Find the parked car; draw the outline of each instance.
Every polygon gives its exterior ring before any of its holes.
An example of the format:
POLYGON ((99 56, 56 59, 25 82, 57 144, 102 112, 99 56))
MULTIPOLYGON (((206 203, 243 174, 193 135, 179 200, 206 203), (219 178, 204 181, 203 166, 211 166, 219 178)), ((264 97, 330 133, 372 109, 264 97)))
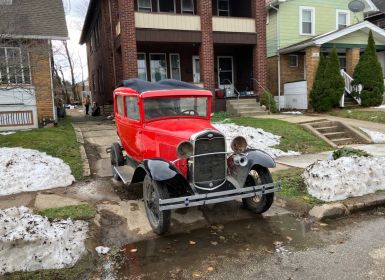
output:
POLYGON ((171 210, 234 200, 242 198, 245 206, 254 213, 260 214, 268 210, 273 203, 274 192, 280 189, 279 183, 274 183, 268 168, 276 167, 274 160, 265 152, 249 148, 244 137, 240 136, 233 138, 231 145, 232 151, 228 151, 225 136, 211 124, 212 93, 190 84, 179 81, 165 80, 155 83, 135 79, 124 81, 114 92, 114 111, 117 130, 121 143, 113 143, 108 150, 111 154, 111 162, 114 179, 121 180, 127 185, 143 182, 143 198, 148 219, 155 233, 162 234, 169 230, 171 210))

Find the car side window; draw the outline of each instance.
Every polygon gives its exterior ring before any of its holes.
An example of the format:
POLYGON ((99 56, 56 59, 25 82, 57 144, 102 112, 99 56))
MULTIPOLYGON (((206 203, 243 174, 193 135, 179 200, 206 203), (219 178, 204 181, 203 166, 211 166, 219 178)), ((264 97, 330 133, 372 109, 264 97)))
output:
POLYGON ((123 97, 119 95, 117 96, 116 96, 117 112, 119 115, 124 116, 124 112, 123 97))
POLYGON ((139 120, 140 118, 138 102, 138 99, 135 97, 125 97, 127 114, 127 118, 134 120, 139 120))

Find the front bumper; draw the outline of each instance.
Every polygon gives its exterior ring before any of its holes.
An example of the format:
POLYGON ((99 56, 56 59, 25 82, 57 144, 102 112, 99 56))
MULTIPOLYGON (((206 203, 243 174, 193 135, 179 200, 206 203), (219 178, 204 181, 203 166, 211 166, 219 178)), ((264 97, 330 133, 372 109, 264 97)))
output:
POLYGON ((185 208, 209 204, 213 204, 240 199, 244 198, 253 197, 257 195, 262 195, 271 193, 276 192, 281 190, 281 182, 276 182, 267 184, 242 188, 224 191, 207 193, 208 194, 199 194, 185 197, 181 197, 166 199, 159 199, 159 208, 161 211, 174 209, 185 208))

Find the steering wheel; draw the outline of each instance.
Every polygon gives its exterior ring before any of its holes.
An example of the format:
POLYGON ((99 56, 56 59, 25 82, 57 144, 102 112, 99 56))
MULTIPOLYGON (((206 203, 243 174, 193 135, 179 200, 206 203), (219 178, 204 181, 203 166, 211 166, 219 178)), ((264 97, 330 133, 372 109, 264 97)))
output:
POLYGON ((186 109, 185 111, 184 109, 181 113, 181 114, 186 115, 194 116, 198 116, 199 114, 196 110, 190 109, 186 109))

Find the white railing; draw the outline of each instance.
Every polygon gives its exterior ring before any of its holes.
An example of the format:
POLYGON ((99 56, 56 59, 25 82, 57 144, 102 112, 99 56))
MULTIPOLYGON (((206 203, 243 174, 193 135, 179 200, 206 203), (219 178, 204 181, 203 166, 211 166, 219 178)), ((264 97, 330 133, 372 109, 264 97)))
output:
MULTIPOLYGON (((341 74, 344 80, 345 86, 345 92, 352 96, 357 103, 361 105, 361 98, 356 96, 354 96, 353 92, 357 92, 360 96, 362 90, 362 86, 361 85, 355 86, 351 85, 354 80, 351 76, 342 69, 341 72, 341 74)), ((340 107, 344 107, 345 105, 345 94, 343 94, 340 101, 340 107)))

